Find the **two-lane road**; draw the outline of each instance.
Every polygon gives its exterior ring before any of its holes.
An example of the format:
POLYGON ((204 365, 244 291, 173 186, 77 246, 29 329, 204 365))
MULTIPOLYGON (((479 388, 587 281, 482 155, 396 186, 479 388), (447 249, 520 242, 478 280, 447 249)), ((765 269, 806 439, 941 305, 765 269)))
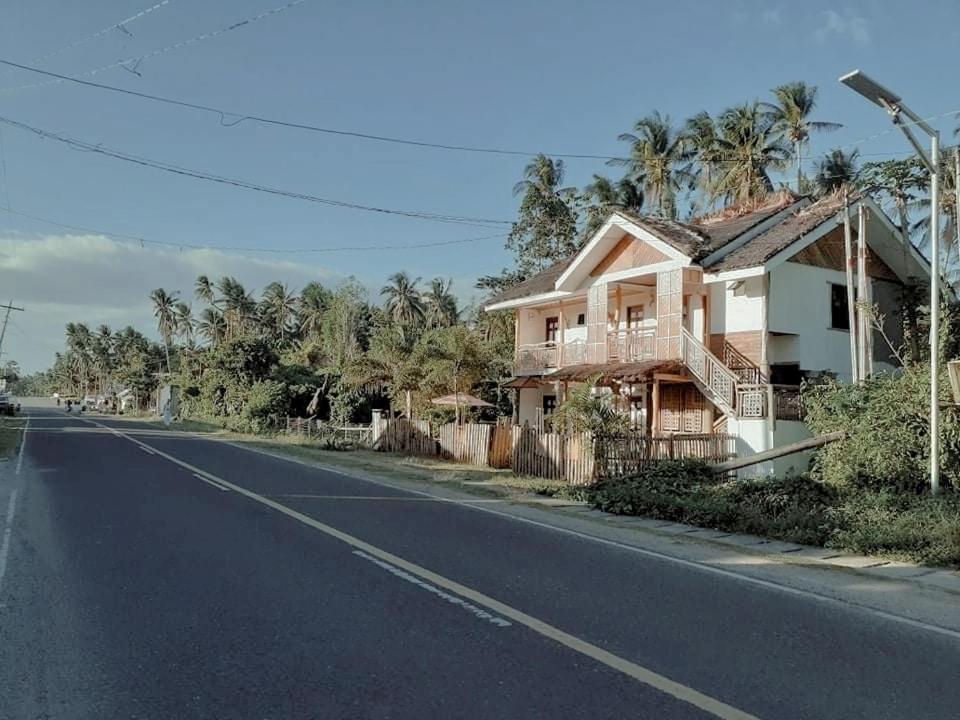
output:
POLYGON ((274 720, 301 718, 953 718, 960 704, 960 638, 869 614, 562 532, 471 507, 267 456, 217 441, 160 431, 143 432, 130 424, 34 408, 20 474, 3 469, 0 502, 18 491, 7 562, 0 592, 0 718, 216 718, 274 720))

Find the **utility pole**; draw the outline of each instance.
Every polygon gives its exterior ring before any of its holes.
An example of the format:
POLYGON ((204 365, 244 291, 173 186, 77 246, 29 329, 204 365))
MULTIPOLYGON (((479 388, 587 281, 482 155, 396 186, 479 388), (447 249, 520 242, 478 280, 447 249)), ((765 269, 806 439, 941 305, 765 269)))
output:
POLYGON ((848 321, 852 378, 852 382, 856 384, 860 381, 857 333, 857 319, 856 297, 854 281, 854 269, 856 262, 853 256, 852 247, 852 233, 849 206, 849 195, 848 190, 845 186, 843 212, 844 224, 845 266, 848 315, 848 321))
POLYGON ((2 328, 0 331, 0 356, 2 356, 2 351, 3 343, 11 311, 24 311, 24 308, 18 307, 12 305, 12 298, 9 303, 5 305, 0 305, 0 308, 5 308, 6 310, 4 317, 2 328))

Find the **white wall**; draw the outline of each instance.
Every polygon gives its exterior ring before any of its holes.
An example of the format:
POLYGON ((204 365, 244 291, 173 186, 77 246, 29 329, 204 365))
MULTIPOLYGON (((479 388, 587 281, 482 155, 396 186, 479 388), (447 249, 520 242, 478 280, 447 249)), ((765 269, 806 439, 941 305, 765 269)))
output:
MULTIPOLYGON (((813 436, 805 422, 777 420, 772 427, 767 419, 742 419, 729 418, 727 431, 738 436, 736 449, 738 458, 746 458, 754 454, 793 443, 813 436)), ((805 471, 814 452, 812 450, 786 456, 743 468, 736 473, 742 478, 761 477, 782 477, 792 472, 801 472, 805 471)))
POLYGON ((518 345, 541 343, 545 341, 545 323, 547 317, 562 317, 564 330, 564 342, 581 339, 586 340, 586 325, 578 326, 577 321, 579 313, 586 315, 586 302, 563 304, 562 313, 559 304, 542 308, 520 308, 516 311, 518 315, 518 332, 516 341, 518 345))
POLYGON ((739 295, 733 290, 735 282, 718 282, 709 284, 710 300, 709 314, 710 318, 709 333, 714 334, 722 334, 746 331, 763 330, 763 277, 751 277, 742 280, 743 285, 739 295))
POLYGON ((535 422, 538 408, 542 408, 542 403, 543 391, 538 388, 524 388, 519 391, 519 401, 518 414, 519 424, 522 425, 526 422, 532 426, 535 422))
POLYGON ((799 363, 802 370, 835 372, 841 380, 851 381, 849 331, 831 329, 831 283, 845 285, 845 274, 839 271, 789 262, 784 262, 771 272, 770 287, 769 328, 771 332, 791 333, 797 336, 771 336, 768 351, 770 363, 799 363))

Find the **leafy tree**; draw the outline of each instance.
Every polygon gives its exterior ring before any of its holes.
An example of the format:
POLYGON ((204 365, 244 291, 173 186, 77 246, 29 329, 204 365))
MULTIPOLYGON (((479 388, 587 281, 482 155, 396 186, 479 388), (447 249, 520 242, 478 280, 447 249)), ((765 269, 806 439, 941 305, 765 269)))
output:
POLYGON ((839 123, 816 121, 809 119, 816 106, 817 87, 801 82, 792 82, 774 88, 772 92, 776 99, 775 104, 766 104, 773 114, 774 129, 793 145, 797 176, 797 189, 799 193, 802 184, 802 151, 812 132, 832 131, 843 127, 839 123))
POLYGON ((562 188, 565 171, 563 160, 553 160, 541 154, 535 157, 524 169, 524 178, 514 186, 514 195, 522 198, 517 222, 513 226, 506 242, 506 247, 514 252, 519 271, 526 276, 538 271, 550 264, 569 256, 578 249, 576 212, 573 206, 575 191, 571 188, 562 188))
MULTIPOLYGON (((452 327, 432 330, 426 333, 416 347, 414 355, 424 372, 424 386, 432 393, 469 393, 475 384, 483 378, 486 371, 489 351, 477 333, 463 325, 457 325, 452 327)), ((456 409, 456 421, 460 421, 461 414, 459 405, 456 409)))
POLYGON ((678 213, 677 196, 682 189, 691 185, 693 180, 690 164, 692 153, 684 133, 674 127, 669 116, 662 116, 656 111, 636 121, 633 133, 623 133, 617 139, 630 144, 630 158, 610 162, 627 167, 627 176, 641 187, 643 194, 656 214, 670 218, 676 218, 678 213))

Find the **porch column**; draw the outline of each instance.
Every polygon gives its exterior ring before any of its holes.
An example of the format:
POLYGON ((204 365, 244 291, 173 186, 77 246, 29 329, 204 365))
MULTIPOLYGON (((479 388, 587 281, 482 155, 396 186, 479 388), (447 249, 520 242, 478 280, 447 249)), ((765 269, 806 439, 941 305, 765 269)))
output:
POLYGON ((660 382, 658 379, 654 379, 652 387, 652 407, 651 430, 651 435, 655 437, 658 435, 660 424, 660 382))
POLYGON ((607 362, 607 325, 608 287, 606 283, 598 283, 588 288, 587 299, 587 334, 586 363, 602 364, 607 362))

